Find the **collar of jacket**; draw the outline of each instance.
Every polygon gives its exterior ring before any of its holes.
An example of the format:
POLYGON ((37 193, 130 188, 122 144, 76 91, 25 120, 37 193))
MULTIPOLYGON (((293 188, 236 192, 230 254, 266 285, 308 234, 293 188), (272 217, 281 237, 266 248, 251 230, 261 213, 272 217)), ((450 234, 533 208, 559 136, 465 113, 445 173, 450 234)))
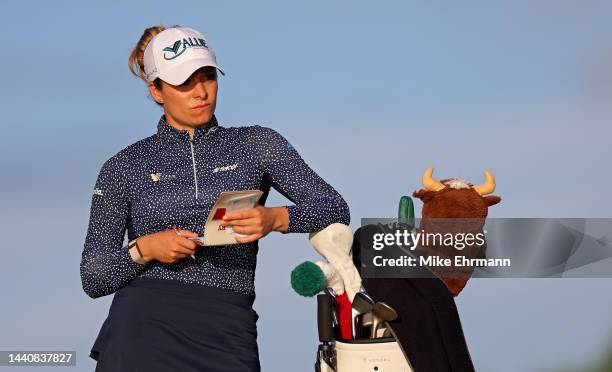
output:
MULTIPOLYGON (((179 141, 187 143, 190 142, 189 134, 187 130, 180 130, 175 128, 166 121, 165 115, 162 115, 157 125, 157 134, 166 139, 173 141, 179 141)), ((208 124, 195 128, 193 142, 199 142, 208 134, 217 130, 219 126, 216 118, 214 114, 208 124)))

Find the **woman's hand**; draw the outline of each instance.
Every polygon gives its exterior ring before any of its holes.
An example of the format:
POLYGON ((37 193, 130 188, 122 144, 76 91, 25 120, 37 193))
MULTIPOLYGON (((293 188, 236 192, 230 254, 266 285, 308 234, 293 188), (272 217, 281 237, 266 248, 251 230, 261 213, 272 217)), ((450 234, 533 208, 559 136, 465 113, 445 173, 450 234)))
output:
POLYGON ((246 236, 236 236, 236 240, 240 243, 247 243, 255 241, 265 236, 272 231, 287 231, 289 223, 289 217, 287 208, 283 207, 277 207, 269 208, 259 205, 254 208, 228 212, 224 216, 220 226, 230 226, 235 233, 244 235, 246 236))
POLYGON ((197 237, 197 233, 187 230, 166 230, 160 232, 149 234, 138 238, 137 243, 138 247, 142 254, 145 260, 155 259, 164 263, 174 263, 190 255, 195 254, 197 243, 186 238, 197 237))

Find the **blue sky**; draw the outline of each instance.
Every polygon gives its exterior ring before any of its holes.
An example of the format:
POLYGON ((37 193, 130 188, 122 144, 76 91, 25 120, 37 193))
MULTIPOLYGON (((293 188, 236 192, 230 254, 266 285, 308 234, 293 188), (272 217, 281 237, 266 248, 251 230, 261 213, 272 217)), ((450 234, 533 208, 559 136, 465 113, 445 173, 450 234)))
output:
MULTIPOLYGON (((0 286, 4 294, 0 349, 77 349, 79 366, 92 371, 95 363, 86 357, 113 297, 91 300, 81 291, 78 267, 87 224, 91 191, 101 164, 122 148, 153 133, 161 112, 147 96, 144 84, 127 71, 127 57, 146 26, 179 24, 201 30, 209 39, 227 76, 221 77, 216 115, 224 126, 258 124, 275 128, 291 141, 308 163, 343 195, 350 205, 353 229, 362 217, 394 217, 399 197, 419 188, 420 173, 431 164, 439 177, 461 176, 479 183, 486 168, 495 174, 502 203, 489 210, 492 217, 610 217, 612 201, 609 196, 612 125, 612 4, 604 1, 473 1, 468 3, 400 1, 218 2, 30 2, 4 1, 0 6, 1 78, 0 103, 4 120, 0 142, 2 252, 0 286)), ((468 343, 478 371, 544 370, 594 360, 612 338, 611 299, 612 282, 607 279, 513 280, 474 279, 457 300, 468 343)), ((256 285, 260 352, 264 371, 279 371, 290 362, 297 371, 311 371, 317 343, 314 300, 297 297, 289 287, 289 272, 300 262, 317 258, 305 235, 270 235, 261 242, 256 285), (296 339, 287 344, 287 328, 296 339)), ((278 195, 272 196, 269 206, 287 203, 278 195)))

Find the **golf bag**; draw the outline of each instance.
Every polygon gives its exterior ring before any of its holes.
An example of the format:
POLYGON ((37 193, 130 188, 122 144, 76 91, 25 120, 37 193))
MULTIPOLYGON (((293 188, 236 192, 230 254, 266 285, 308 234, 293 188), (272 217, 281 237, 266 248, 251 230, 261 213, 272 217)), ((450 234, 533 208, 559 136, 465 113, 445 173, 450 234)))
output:
MULTIPOLYGON (((454 298, 442 280, 432 275, 432 277, 412 278, 362 278, 362 285, 371 297, 378 301, 384 301, 397 311, 399 318, 389 323, 389 327, 404 353, 414 371, 450 371, 473 372, 474 368, 465 339, 454 298)), ((352 250, 353 264, 362 271, 363 267, 361 260, 361 245, 370 246, 373 233, 380 232, 380 226, 368 225, 360 228, 355 232, 352 250)))
MULTIPOLYGON (((333 308, 331 297, 326 294, 317 295, 319 336, 320 344, 315 365, 315 372, 370 372, 374 371, 387 372, 409 372, 413 371, 400 346, 394 336, 374 338, 343 339, 338 328, 333 326, 332 316, 333 308)), ((387 333, 387 324, 376 333, 381 336, 387 333)))
MULTIPOLYGON (((474 367, 465 340, 459 316, 453 296, 443 281, 428 271, 420 277, 410 278, 363 278, 362 249, 361 245, 372 247, 373 234, 381 232, 386 232, 398 226, 367 225, 360 228, 355 232, 351 252, 353 263, 362 276, 362 286, 372 299, 385 302, 397 311, 397 318, 384 324, 385 330, 380 338, 361 338, 348 340, 341 337, 338 327, 329 327, 333 322, 329 317, 332 313, 333 305, 329 296, 318 295, 319 348, 314 369, 318 372, 434 372, 474 372, 474 367)), ((400 200, 398 220, 401 225, 410 229, 415 226, 414 207, 411 197, 403 196, 400 200)))
MULTIPOLYGON (((376 372, 449 371, 474 372, 474 367, 467 346, 453 296, 439 278, 363 278, 362 283, 364 290, 376 301, 384 301, 397 311, 399 318, 385 324, 385 337, 370 339, 365 338, 348 340, 341 337, 338 327, 329 326, 334 323, 331 318, 333 304, 324 299, 326 295, 318 295, 318 313, 320 345, 315 366, 317 372, 376 372)), ((380 227, 368 225, 355 231, 352 252, 353 262, 357 268, 362 268, 360 243, 368 241, 368 237, 379 231, 380 227)))

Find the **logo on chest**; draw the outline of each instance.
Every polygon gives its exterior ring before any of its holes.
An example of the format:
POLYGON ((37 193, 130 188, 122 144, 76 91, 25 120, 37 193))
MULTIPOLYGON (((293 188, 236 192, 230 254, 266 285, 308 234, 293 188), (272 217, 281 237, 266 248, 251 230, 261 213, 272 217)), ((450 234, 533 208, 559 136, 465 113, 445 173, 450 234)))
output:
POLYGON ((176 179, 176 175, 173 175, 163 174, 159 172, 155 173, 151 173, 150 176, 153 182, 156 182, 168 180, 172 180, 176 179))
POLYGON ((224 172, 228 171, 232 171, 236 169, 238 165, 238 163, 234 164, 220 167, 217 167, 213 169, 213 173, 224 172))

